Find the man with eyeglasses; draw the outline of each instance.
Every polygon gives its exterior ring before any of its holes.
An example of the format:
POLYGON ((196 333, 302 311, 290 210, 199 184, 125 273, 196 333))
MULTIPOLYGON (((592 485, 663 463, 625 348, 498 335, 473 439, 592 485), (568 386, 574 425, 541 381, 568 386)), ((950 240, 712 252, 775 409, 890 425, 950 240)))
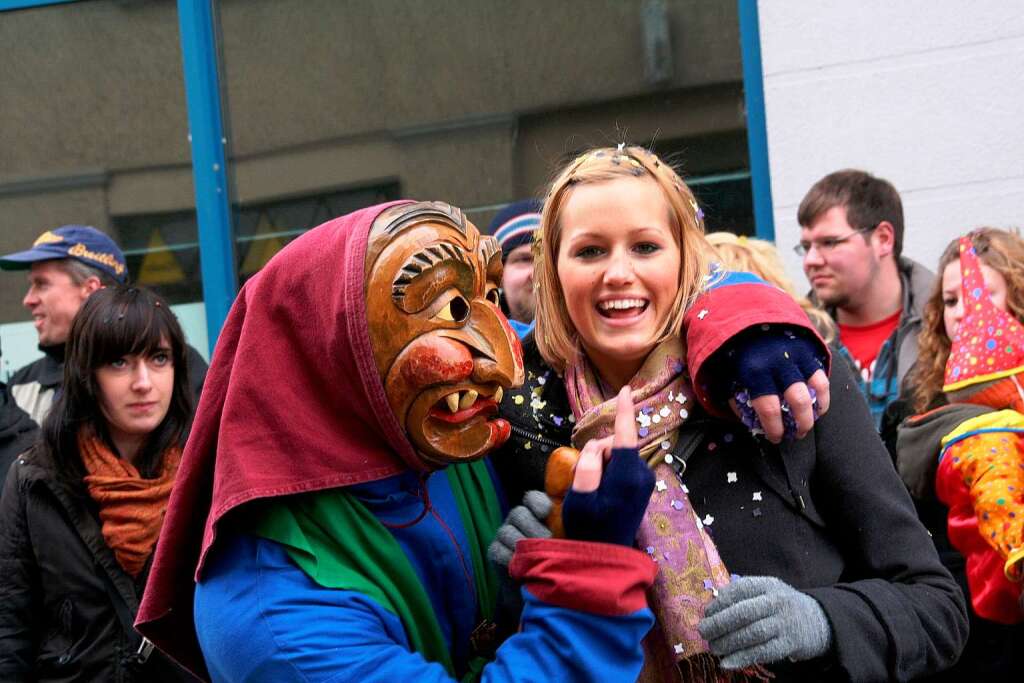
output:
POLYGON ((866 397, 877 425, 881 428, 885 409, 897 399, 904 376, 917 358, 917 339, 921 324, 921 312, 934 280, 934 274, 919 264, 901 255, 904 226, 901 199, 891 183, 862 171, 849 169, 831 173, 814 184, 799 206, 800 241, 794 249, 803 257, 803 269, 812 287, 811 300, 825 308, 838 324, 840 352, 855 367, 860 378, 860 388, 866 397))

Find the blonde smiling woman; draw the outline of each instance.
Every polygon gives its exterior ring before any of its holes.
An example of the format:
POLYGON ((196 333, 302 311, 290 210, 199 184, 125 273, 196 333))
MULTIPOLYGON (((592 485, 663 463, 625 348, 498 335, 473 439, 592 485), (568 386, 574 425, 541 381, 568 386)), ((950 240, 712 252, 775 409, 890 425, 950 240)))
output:
POLYGON ((552 450, 608 436, 613 425, 616 393, 628 386, 636 409, 639 452, 658 480, 635 540, 659 565, 650 600, 658 622, 645 641, 646 663, 640 680, 758 680, 773 674, 777 680, 905 680, 939 671, 954 662, 967 634, 964 604, 958 588, 941 565, 879 438, 845 363, 833 365, 830 389, 817 384, 825 376, 809 358, 825 352, 809 320, 789 295, 745 273, 711 272, 712 251, 704 236, 701 210, 680 176, 657 156, 639 147, 588 150, 558 172, 547 196, 536 241, 538 296, 536 341, 524 344, 527 385, 506 395, 501 409, 512 424, 512 438, 493 458, 513 501, 525 504, 513 510, 490 552, 495 561, 506 559, 519 538, 539 531, 530 518, 548 519, 550 503, 537 489, 545 489, 545 467, 552 450), (781 413, 793 438, 753 433, 723 407, 732 398, 747 423, 754 426, 751 403, 767 395, 784 397, 781 413), (829 412, 813 423, 811 399, 831 397, 829 412), (748 361, 762 358, 772 381, 760 381, 748 361))

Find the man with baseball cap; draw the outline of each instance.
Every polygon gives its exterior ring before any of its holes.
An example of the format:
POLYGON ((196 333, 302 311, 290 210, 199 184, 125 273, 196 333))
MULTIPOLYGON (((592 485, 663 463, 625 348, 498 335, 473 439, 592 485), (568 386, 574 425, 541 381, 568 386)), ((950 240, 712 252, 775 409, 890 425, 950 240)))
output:
MULTIPOLYGON (((127 265, 122 250, 109 236, 90 226, 67 225, 45 232, 37 238, 30 249, 0 256, 0 270, 28 270, 29 289, 21 303, 30 311, 38 335, 39 347, 44 356, 17 371, 10 379, 10 390, 17 404, 37 423, 42 422, 62 381, 65 344, 74 318, 82 304, 93 292, 103 287, 126 283, 128 279, 127 265)), ((206 372, 206 364, 196 351, 189 346, 189 369, 190 383, 197 398, 206 372)))
POLYGON ((540 223, 541 203, 536 200, 523 200, 509 204, 496 215, 490 226, 490 233, 496 238, 502 251, 502 259, 504 267, 502 281, 502 299, 511 325, 521 339, 526 337, 533 329, 535 303, 533 281, 533 270, 532 237, 540 223))

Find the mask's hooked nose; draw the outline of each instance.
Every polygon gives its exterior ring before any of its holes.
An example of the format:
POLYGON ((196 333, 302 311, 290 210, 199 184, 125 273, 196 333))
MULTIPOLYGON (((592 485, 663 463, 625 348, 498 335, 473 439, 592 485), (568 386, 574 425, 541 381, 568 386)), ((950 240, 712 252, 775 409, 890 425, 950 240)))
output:
POLYGON ((439 335, 459 341, 471 349, 474 357, 472 380, 480 384, 496 383, 505 388, 519 387, 525 379, 522 349, 518 337, 498 308, 492 303, 482 299, 475 299, 471 304, 470 316, 465 326, 459 329, 439 331, 439 335))

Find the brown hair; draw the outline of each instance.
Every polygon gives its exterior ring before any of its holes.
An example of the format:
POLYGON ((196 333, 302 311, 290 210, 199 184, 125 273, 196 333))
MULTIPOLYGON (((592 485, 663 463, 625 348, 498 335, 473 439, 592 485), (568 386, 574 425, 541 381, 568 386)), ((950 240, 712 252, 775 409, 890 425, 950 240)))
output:
POLYGON ((165 337, 170 345, 174 373, 173 392, 167 415, 148 437, 134 464, 145 478, 157 476, 165 449, 183 442, 192 414, 192 394, 188 383, 187 348, 177 319, 164 300, 145 288, 119 286, 101 289, 90 295, 74 318, 66 347, 62 388, 42 425, 42 444, 49 452, 62 478, 72 489, 85 491, 81 481, 85 470, 78 452, 77 439, 80 429, 90 429, 111 447, 107 423, 100 407, 100 391, 95 372, 104 365, 125 355, 152 355, 165 337))
POLYGON ((706 236, 720 263, 726 270, 748 272, 758 276, 787 293, 798 303, 827 343, 831 343, 835 338, 835 326, 830 316, 824 311, 816 306, 807 298, 798 294, 792 282, 787 275, 775 245, 768 241, 736 235, 729 232, 713 232, 706 236))
POLYGON ((707 272, 709 248, 705 239, 701 214, 693 194, 674 169, 648 150, 635 146, 621 146, 592 149, 579 156, 560 170, 551 183, 543 208, 540 226, 534 236, 536 299, 536 338, 539 350, 546 362, 558 372, 562 372, 567 364, 579 351, 579 341, 566 307, 557 269, 557 258, 561 239, 560 213, 574 186, 606 182, 624 177, 648 177, 660 187, 669 205, 671 225, 675 231, 674 237, 681 253, 678 293, 657 342, 680 333, 685 312, 700 291, 703 277, 707 272))
MULTIPOLYGON (((904 219, 901 199, 894 186, 887 181, 860 170, 844 169, 827 175, 814 184, 800 203, 797 214, 798 222, 802 227, 809 227, 822 215, 834 207, 841 206, 846 209, 847 221, 852 228, 862 230, 872 229, 884 220, 893 226, 894 235, 893 256, 898 260, 902 252, 904 228, 904 219)), ((866 241, 868 235, 862 234, 866 241)))
MULTIPOLYGON (((935 285, 923 308, 922 327, 918 340, 918 359, 908 379, 913 387, 913 409, 919 413, 934 407, 942 395, 946 365, 952 343, 945 330, 942 277, 947 265, 959 261, 958 238, 951 241, 940 258, 935 285)), ((1006 302, 1009 312, 1019 320, 1024 321, 1024 241, 1018 232, 987 227, 983 227, 969 233, 981 263, 996 271, 1006 280, 1007 290, 1006 302)))

